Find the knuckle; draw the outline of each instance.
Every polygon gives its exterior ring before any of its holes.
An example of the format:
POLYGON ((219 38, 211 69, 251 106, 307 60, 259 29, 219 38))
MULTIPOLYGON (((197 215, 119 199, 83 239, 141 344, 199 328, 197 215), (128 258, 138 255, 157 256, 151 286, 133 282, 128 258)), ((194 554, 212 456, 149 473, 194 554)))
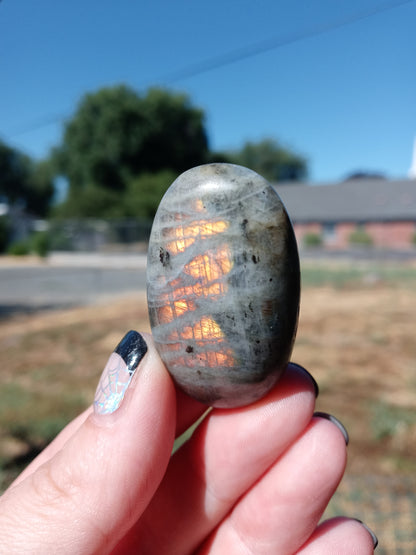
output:
POLYGON ((33 474, 32 485, 34 492, 42 505, 50 506, 55 504, 60 503, 64 500, 72 502, 76 498, 80 488, 72 473, 69 468, 65 467, 53 465, 48 462, 39 469, 39 471, 33 474))

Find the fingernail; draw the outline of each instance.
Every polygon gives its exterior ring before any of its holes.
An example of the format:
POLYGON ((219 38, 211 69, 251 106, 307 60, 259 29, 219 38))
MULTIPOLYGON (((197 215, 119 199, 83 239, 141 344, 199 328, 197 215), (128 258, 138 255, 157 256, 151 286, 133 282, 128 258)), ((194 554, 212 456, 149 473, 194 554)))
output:
POLYGON ((113 413, 120 405, 127 389, 140 362, 143 358, 147 351, 147 344, 141 335, 135 331, 129 331, 123 338, 110 356, 102 374, 95 394, 94 403, 94 412, 97 414, 106 414, 113 413))
POLYGON ((319 394, 319 388, 318 384, 312 374, 302 366, 296 363, 292 362, 290 362, 291 365, 301 370, 305 373, 306 373, 312 382, 315 390, 315 397, 317 398, 319 394))
POLYGON ((315 412, 313 416, 323 418, 327 420, 328 420, 338 427, 339 431, 340 430, 344 437, 347 446, 349 443, 349 436, 347 431, 341 422, 336 418, 334 416, 327 413, 321 412, 315 412))
POLYGON ((373 545, 374 549, 378 546, 378 539, 374 532, 364 523, 360 520, 356 518, 353 518, 353 521, 354 520, 361 524, 367 531, 370 535, 373 541, 373 545))

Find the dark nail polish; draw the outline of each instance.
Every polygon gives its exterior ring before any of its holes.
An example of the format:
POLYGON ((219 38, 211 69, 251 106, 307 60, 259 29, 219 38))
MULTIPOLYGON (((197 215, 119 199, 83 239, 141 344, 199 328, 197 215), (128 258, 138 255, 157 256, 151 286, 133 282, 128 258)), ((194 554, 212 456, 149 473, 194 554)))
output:
POLYGON ((120 406, 129 385, 137 368, 147 351, 147 345, 143 337, 137 331, 129 331, 117 346, 108 361, 101 376, 96 392, 94 402, 94 410, 96 414, 106 414, 113 413, 120 406))
POLYGON ((130 330, 123 338, 117 346, 114 351, 117 354, 123 359, 130 374, 133 374, 137 366, 146 353, 147 351, 147 345, 144 339, 137 331, 130 330))
POLYGON ((367 531, 370 535, 373 541, 374 550, 378 545, 378 539, 374 532, 364 523, 360 520, 356 518, 353 518, 353 521, 354 520, 361 524, 367 531))
POLYGON ((349 436, 347 431, 341 422, 336 418, 334 416, 324 412, 319 412, 319 411, 314 413, 314 416, 317 417, 323 418, 331 422, 335 425, 336 425, 343 435, 345 440, 347 446, 349 443, 349 436))
POLYGON ((290 365, 294 366, 299 369, 306 373, 312 382, 315 390, 315 397, 317 398, 319 394, 319 388, 318 384, 312 374, 302 366, 296 363, 292 362, 290 362, 290 365))

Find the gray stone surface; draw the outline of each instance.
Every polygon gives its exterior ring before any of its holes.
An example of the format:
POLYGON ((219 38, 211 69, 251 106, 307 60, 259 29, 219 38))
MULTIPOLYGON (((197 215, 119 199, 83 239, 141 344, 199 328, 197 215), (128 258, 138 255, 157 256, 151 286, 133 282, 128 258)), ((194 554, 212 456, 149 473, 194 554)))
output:
POLYGON ((149 316, 158 350, 177 383, 189 394, 210 405, 228 407, 247 404, 264 395, 276 382, 290 357, 297 325, 300 281, 299 260, 293 231, 287 214, 277 194, 265 180, 250 170, 227 164, 211 164, 188 170, 174 182, 163 199, 156 215, 149 244, 147 272, 149 316))

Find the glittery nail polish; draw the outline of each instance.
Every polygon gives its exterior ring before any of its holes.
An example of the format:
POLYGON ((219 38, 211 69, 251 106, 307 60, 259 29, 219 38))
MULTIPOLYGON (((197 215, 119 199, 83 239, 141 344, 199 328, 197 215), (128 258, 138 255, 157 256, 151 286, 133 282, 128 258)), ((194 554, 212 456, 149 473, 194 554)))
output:
POLYGON ((135 331, 129 331, 123 338, 110 356, 102 374, 95 394, 94 405, 94 412, 97 414, 108 414, 114 412, 120 405, 124 397, 126 391, 139 364, 147 351, 147 344, 141 335, 135 331))

